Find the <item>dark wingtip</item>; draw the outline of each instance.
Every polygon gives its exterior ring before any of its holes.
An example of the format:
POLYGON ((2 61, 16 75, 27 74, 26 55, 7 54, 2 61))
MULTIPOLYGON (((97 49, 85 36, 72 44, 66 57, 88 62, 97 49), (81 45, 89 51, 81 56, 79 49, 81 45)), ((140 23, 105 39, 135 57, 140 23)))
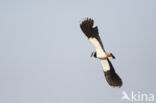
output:
POLYGON ((94 23, 94 20, 90 18, 85 18, 87 19, 82 20, 80 24, 80 27, 84 34, 89 38, 89 37, 93 37, 97 35, 98 35, 98 27, 96 26, 97 27, 93 27, 94 23))
POLYGON ((120 88, 122 85, 122 80, 121 79, 114 70, 110 70, 106 72, 104 72, 106 79, 106 80, 111 87, 116 87, 120 88))
POLYGON ((94 23, 94 20, 90 18, 86 17, 88 18, 83 19, 80 24, 80 26, 86 25, 87 26, 92 27, 94 23))
POLYGON ((80 25, 80 29, 81 28, 83 32, 92 28, 94 23, 93 19, 89 18, 85 18, 85 19, 81 21, 80 25))

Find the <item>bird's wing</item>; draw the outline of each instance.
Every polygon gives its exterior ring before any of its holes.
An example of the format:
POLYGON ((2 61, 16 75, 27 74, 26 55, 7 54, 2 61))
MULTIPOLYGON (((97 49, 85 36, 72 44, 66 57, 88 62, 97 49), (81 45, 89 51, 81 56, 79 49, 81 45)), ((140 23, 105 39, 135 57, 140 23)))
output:
POLYGON ((98 27, 96 26, 97 27, 93 27, 94 23, 94 21, 92 19, 88 18, 87 18, 80 23, 80 27, 83 32, 88 38, 89 40, 92 44, 96 50, 98 53, 98 51, 101 52, 105 52, 104 49, 103 45, 98 32, 98 27))
POLYGON ((110 67, 109 63, 107 59, 103 59, 105 60, 101 60, 101 62, 103 69, 104 72, 110 71, 110 67))
POLYGON ((109 59, 104 59, 106 60, 101 60, 102 65, 106 80, 110 86, 115 87, 121 87, 122 85, 122 81, 118 75, 115 71, 113 66, 109 59))

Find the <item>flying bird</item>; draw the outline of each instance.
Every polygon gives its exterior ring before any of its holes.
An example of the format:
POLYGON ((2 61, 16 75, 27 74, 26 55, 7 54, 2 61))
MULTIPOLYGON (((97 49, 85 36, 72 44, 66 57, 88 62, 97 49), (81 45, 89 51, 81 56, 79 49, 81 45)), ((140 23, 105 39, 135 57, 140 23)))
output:
POLYGON ((115 56, 111 53, 107 53, 105 50, 99 35, 98 28, 97 26, 93 27, 94 23, 94 20, 89 18, 85 18, 87 19, 81 21, 80 26, 80 27, 82 31, 88 38, 88 39, 94 47, 96 51, 91 53, 91 57, 94 56, 96 58, 100 59, 102 64, 103 69, 106 80, 111 87, 121 87, 122 85, 122 81, 121 79, 115 71, 113 66, 109 59, 110 58, 115 59, 115 56))

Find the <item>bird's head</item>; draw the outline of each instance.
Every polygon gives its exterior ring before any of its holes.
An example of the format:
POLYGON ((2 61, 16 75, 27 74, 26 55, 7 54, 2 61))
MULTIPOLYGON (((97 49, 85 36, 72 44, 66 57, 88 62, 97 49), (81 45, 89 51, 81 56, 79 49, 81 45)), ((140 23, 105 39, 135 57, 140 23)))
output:
POLYGON ((97 58, 96 53, 97 52, 92 52, 90 57, 95 56, 93 57, 97 58))

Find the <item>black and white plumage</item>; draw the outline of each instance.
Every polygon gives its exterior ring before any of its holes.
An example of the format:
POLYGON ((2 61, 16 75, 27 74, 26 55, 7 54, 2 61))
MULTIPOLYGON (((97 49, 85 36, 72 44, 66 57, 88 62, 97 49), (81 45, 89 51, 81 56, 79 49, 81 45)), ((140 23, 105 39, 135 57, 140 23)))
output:
POLYGON ((92 19, 88 18, 87 18, 80 23, 80 27, 83 32, 88 38, 89 40, 92 44, 96 50, 96 52, 93 52, 91 56, 95 56, 93 57, 100 59, 102 64, 103 70, 107 81, 110 86, 115 87, 121 87, 122 85, 122 81, 115 71, 113 66, 109 59, 109 57, 115 59, 115 58, 112 53, 106 53, 106 51, 105 51, 101 40, 98 32, 98 28, 97 26, 93 27, 94 23, 94 21, 92 19))

